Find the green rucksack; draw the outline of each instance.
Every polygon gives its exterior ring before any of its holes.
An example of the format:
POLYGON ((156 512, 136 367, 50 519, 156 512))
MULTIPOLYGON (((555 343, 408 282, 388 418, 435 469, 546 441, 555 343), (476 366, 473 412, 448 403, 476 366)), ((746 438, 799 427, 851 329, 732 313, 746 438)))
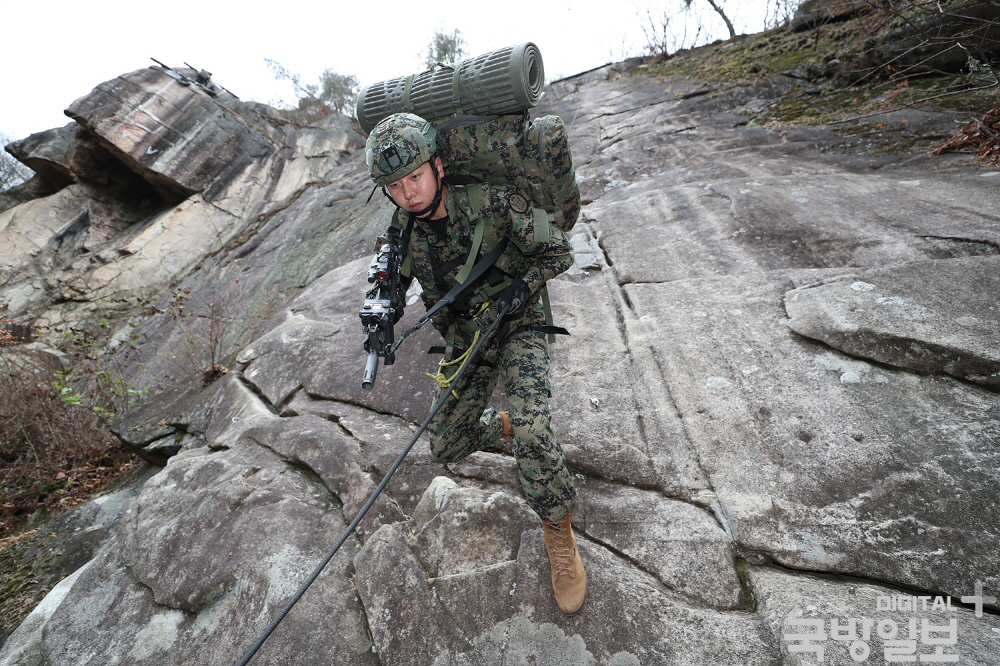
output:
POLYGON ((446 174, 467 175, 492 184, 507 183, 532 202, 533 207, 546 211, 555 225, 564 231, 572 230, 581 210, 580 194, 576 179, 565 125, 559 116, 549 115, 531 120, 526 112, 492 117, 457 115, 437 126, 439 154, 443 160, 446 174))

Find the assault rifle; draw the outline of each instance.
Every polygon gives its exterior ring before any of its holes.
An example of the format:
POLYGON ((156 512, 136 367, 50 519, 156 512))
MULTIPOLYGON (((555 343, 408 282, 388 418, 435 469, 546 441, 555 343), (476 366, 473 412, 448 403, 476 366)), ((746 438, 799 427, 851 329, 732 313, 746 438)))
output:
POLYGON ((402 317, 404 304, 400 273, 403 256, 401 230, 390 228, 388 232, 388 242, 382 245, 377 255, 371 262, 368 273, 368 282, 374 284, 368 292, 359 313, 363 330, 365 334, 364 349, 369 354, 362 379, 362 388, 369 391, 373 388, 377 373, 379 356, 383 356, 385 365, 393 365, 395 358, 394 335, 394 324, 402 317))

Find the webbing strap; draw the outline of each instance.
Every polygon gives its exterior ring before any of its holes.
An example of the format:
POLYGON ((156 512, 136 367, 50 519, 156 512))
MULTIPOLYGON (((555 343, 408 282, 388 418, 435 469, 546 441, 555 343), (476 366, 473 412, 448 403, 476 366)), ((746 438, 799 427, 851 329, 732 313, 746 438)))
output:
POLYGON ((480 178, 471 175, 463 174, 447 174, 441 178, 442 182, 449 185, 470 185, 483 184, 485 181, 480 178))
POLYGON ((455 285, 449 292, 430 309, 427 311, 422 319, 430 319, 430 317, 446 305, 450 303, 467 287, 473 283, 494 264, 506 248, 508 240, 505 238, 499 243, 473 267, 466 279, 460 283, 455 285))
POLYGON ((472 186, 467 189, 467 193, 471 204, 472 209, 470 218, 476 218, 476 223, 472 245, 469 251, 467 262, 460 272, 455 276, 455 281, 461 284, 465 282, 473 268, 474 264, 479 252, 484 234, 485 224, 485 220, 479 213, 481 207, 482 197, 482 186, 472 186))
POLYGON ((460 72, 464 62, 464 60, 459 60, 451 66, 453 70, 452 79, 452 105, 455 112, 460 115, 464 113, 461 104, 459 81, 460 72))
POLYGON ((412 88, 416 74, 411 74, 406 77, 404 85, 403 99, 402 101, 403 111, 410 114, 413 110, 411 103, 411 96, 412 88))
POLYGON ((533 208, 531 212, 533 216, 533 232, 535 243, 550 243, 552 239, 551 226, 554 223, 555 217, 544 210, 539 208, 533 208))
POLYGON ((390 352, 393 353, 406 338, 421 327, 443 308, 452 302, 462 291, 473 283, 495 263, 507 247, 508 239, 504 237, 490 252, 477 262, 464 282, 456 285, 421 317, 416 324, 401 335, 391 347, 390 352))
POLYGON ((400 268, 400 274, 408 278, 412 269, 412 254, 409 249, 411 233, 417 217, 410 213, 407 225, 400 236, 401 248, 404 258, 400 268))
MULTIPOLYGON (((547 289, 547 284, 542 286, 540 291, 545 319, 546 328, 551 329, 555 328, 552 315, 549 297, 547 289)), ((555 343, 555 334, 560 331, 551 331, 546 331, 548 334, 548 343, 555 343)), ((561 331, 565 331, 565 329, 561 329, 561 331)), ((568 335, 568 332, 564 333, 568 335)))
POLYGON ((440 133, 446 132, 457 127, 480 124, 497 119, 499 115, 485 116, 475 116, 459 114, 453 118, 435 127, 440 133))
POLYGON ((544 135, 545 127, 548 123, 551 116, 546 116, 539 127, 538 135, 537 150, 538 159, 540 163, 544 163, 544 135))

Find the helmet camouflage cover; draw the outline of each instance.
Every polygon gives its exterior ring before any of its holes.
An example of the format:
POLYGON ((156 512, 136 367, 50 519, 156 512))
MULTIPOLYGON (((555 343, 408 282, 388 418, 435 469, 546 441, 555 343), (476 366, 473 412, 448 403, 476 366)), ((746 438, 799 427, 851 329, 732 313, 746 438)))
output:
POLYGON ((429 122, 413 114, 405 113, 398 113, 389 116, 379 122, 373 129, 366 143, 366 161, 372 180, 382 187, 407 175, 428 161, 437 148, 437 131, 429 122))

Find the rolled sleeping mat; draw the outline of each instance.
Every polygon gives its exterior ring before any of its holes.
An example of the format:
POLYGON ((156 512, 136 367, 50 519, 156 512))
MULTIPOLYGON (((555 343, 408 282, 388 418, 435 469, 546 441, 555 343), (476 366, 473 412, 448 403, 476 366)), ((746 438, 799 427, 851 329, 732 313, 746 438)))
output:
POLYGON ((498 115, 516 113, 535 106, 542 96, 544 83, 544 69, 540 51, 532 42, 503 48, 447 66, 436 66, 424 72, 396 78, 367 86, 359 93, 356 111, 357 117, 363 130, 368 134, 380 120, 394 113, 411 112, 433 122, 443 119, 457 113, 461 115, 498 115))

